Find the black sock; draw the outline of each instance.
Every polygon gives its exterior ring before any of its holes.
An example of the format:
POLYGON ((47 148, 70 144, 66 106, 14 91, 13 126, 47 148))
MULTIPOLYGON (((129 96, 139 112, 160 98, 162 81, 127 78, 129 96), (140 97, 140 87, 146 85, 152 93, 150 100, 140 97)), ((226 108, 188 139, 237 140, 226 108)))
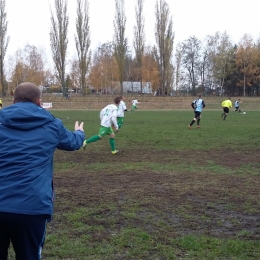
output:
POLYGON ((200 121, 200 119, 197 120, 197 125, 199 125, 200 121))
POLYGON ((224 119, 222 120, 225 120, 227 116, 228 115, 224 115, 224 119))
POLYGON ((191 127, 195 122, 195 120, 192 120, 190 124, 191 127))

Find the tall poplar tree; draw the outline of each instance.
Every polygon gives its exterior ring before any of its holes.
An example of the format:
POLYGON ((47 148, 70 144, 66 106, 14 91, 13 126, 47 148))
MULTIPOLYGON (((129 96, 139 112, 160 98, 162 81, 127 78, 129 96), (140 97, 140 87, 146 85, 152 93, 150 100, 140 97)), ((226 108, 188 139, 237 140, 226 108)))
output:
POLYGON ((136 24, 134 27, 134 38, 133 43, 135 51, 135 56, 137 68, 138 75, 138 79, 140 83, 141 89, 141 94, 142 92, 142 66, 142 60, 144 55, 145 41, 144 25, 143 6, 144 0, 137 0, 137 5, 135 9, 136 24))
POLYGON ((67 38, 69 18, 67 12, 67 0, 55 0, 55 4, 56 18, 51 11, 51 30, 50 34, 51 48, 52 56, 57 72, 57 76, 62 86, 63 94, 65 97, 66 93, 66 80, 65 75, 66 59, 68 43, 68 38, 67 38))
POLYGON ((0 0, 0 74, 2 90, 2 94, 4 97, 5 93, 5 85, 4 66, 4 60, 6 53, 6 52, 10 38, 11 37, 7 36, 7 27, 8 23, 6 19, 7 17, 7 15, 5 11, 5 0, 0 0))
POLYGON ((87 0, 77 0, 77 10, 76 27, 76 31, 75 40, 78 57, 78 61, 80 76, 80 84, 84 94, 86 93, 86 77, 89 67, 91 58, 90 43, 90 39, 89 18, 89 4, 87 0))
POLYGON ((165 95, 167 89, 170 88, 173 83, 171 73, 173 73, 172 66, 173 47, 174 39, 172 16, 170 16, 170 11, 168 3, 164 0, 160 0, 156 2, 155 11, 156 20, 155 25, 155 37, 157 46, 156 47, 156 54, 159 66, 160 78, 160 89, 163 95, 165 95))
POLYGON ((123 80, 125 69, 125 62, 127 51, 127 39, 125 38, 126 20, 124 4, 124 0, 115 0, 115 8, 114 29, 114 52, 115 56, 118 66, 119 78, 121 91, 121 95, 123 92, 123 80))

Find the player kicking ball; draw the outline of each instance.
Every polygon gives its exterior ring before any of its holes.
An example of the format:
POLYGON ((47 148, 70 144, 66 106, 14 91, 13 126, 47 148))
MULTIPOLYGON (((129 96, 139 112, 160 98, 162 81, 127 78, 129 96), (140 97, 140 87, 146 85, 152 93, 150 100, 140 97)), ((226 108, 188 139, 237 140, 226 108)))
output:
POLYGON ((101 119, 100 127, 98 135, 93 136, 83 142, 83 149, 85 150, 88 144, 94 142, 101 140, 104 136, 108 135, 110 136, 110 140, 111 153, 114 155, 120 152, 120 151, 116 149, 115 144, 115 135, 112 126, 114 126, 116 132, 118 132, 117 115, 118 110, 118 106, 121 100, 119 96, 114 99, 114 104, 107 105, 106 107, 101 110, 100 115, 100 121, 101 119))

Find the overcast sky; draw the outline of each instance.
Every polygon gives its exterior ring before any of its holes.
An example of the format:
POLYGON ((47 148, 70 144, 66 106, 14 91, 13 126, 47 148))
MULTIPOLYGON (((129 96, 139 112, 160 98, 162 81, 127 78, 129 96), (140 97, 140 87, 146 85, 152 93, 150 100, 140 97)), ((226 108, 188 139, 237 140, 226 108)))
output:
MULTIPOLYGON (((214 35, 217 31, 222 32, 226 31, 234 42, 238 42, 242 38, 243 34, 248 33, 255 39, 259 38, 260 32, 259 14, 260 6, 260 0, 220 0, 216 1, 212 0, 166 0, 170 7, 171 14, 173 18, 173 29, 175 33, 175 47, 177 43, 187 39, 191 36, 195 36, 199 39, 203 39, 207 35, 214 35)), ((8 30, 7 34, 11 37, 7 52, 7 57, 14 54, 18 48, 23 48, 26 43, 40 47, 44 47, 48 56, 50 57, 50 6, 54 12, 53 0, 6 0, 6 8, 8 24, 8 30)), ((93 50, 101 43, 113 40, 113 25, 115 5, 115 0, 89 0, 90 29, 91 33, 91 49, 93 50)), ((145 24, 146 43, 154 44, 155 4, 157 0, 145 0, 144 4, 145 24)), ((68 35, 69 39, 68 56, 69 58, 76 54, 74 38, 75 30, 76 8, 76 0, 68 0, 69 26, 69 30, 68 35)), ((126 27, 126 36, 129 41, 129 45, 132 46, 133 27, 135 24, 135 12, 136 0, 125 0, 126 27)))

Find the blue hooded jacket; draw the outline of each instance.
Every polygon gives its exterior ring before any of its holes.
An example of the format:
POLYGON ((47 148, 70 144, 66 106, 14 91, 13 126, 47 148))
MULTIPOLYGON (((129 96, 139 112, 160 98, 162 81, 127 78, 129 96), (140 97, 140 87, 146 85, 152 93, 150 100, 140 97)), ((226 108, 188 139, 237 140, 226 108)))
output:
POLYGON ((56 148, 69 151, 76 150, 81 147, 85 137, 84 133, 80 130, 72 132, 68 130, 63 126, 62 121, 56 118, 48 111, 30 102, 19 102, 0 110, 0 212, 4 212, 33 215, 52 215, 53 211, 53 188, 52 184, 53 176, 53 155, 56 148))

